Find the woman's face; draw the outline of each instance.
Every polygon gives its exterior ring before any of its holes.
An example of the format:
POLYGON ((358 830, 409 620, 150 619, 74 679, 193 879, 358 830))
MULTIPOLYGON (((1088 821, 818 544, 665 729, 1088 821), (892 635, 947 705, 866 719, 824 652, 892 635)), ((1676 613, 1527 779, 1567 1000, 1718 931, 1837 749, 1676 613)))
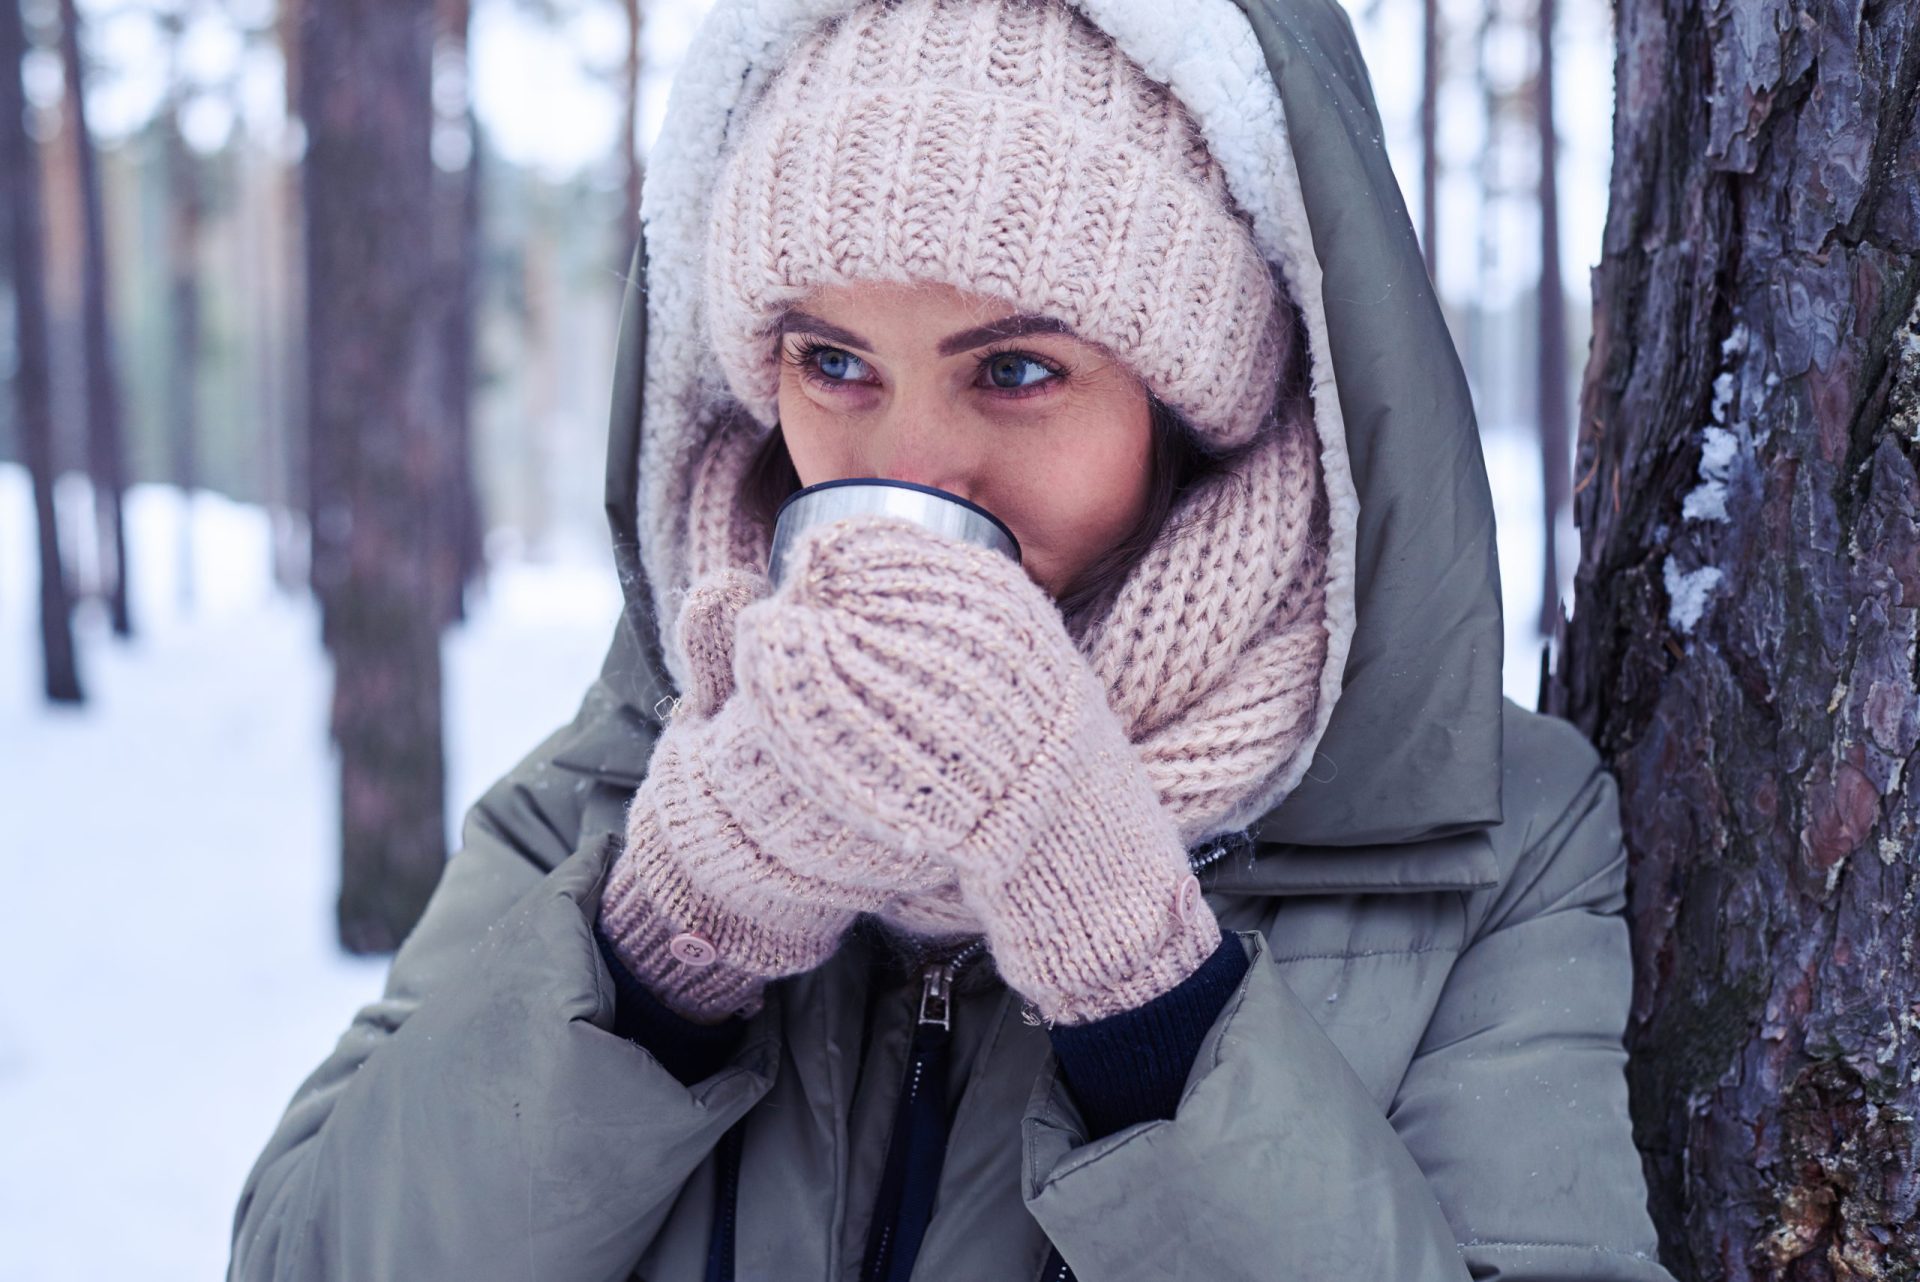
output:
POLYGON ((1128 532, 1145 508, 1150 468, 1151 421, 1145 388, 1129 369, 1106 350, 1075 337, 1055 318, 1017 313, 1005 304, 938 285, 861 284, 820 289, 782 319, 778 411, 784 439, 802 485, 860 475, 910 481, 949 491, 989 509, 1014 531, 1029 576, 1057 597, 1093 559, 1128 532))

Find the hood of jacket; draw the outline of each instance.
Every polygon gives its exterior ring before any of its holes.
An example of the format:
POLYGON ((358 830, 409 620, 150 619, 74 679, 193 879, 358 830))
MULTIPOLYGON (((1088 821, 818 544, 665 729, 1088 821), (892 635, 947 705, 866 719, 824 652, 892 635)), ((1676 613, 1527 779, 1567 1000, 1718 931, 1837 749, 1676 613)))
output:
MULTIPOLYGON (((1313 762, 1295 787, 1249 829, 1265 867, 1286 863, 1288 885, 1325 876, 1325 860, 1399 887, 1485 884, 1490 856, 1478 832, 1501 820, 1502 626, 1493 511, 1469 392, 1384 149, 1381 126, 1350 24, 1334 0, 1200 0, 1175 8, 1150 0, 1076 0, 1076 7, 1188 107, 1252 222, 1256 244, 1279 270, 1307 325, 1310 383, 1331 518, 1328 655, 1313 762)), ((859 0, 717 0, 678 74, 642 196, 641 237, 623 301, 607 461, 607 509, 625 602, 624 637, 602 678, 620 704, 611 714, 649 741, 678 676, 660 624, 685 588, 686 502, 718 378, 701 354, 701 262, 710 193, 729 134, 801 36, 859 0)), ((625 773, 632 763, 576 761, 596 773, 625 773)), ((1255 869, 1235 879, 1255 891, 1273 877, 1255 869)))

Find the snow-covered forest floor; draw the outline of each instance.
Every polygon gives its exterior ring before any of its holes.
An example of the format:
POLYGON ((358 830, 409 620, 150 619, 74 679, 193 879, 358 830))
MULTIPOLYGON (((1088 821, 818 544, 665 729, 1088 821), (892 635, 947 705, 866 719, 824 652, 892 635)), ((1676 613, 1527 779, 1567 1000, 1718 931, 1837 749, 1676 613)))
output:
MULTIPOLYGON (((24 471, 0 464, 0 1243, 0 1278, 10 1282, 87 1282, 116 1275, 161 1282, 222 1276, 233 1207, 246 1172, 298 1083, 324 1056, 357 1007, 377 995, 387 962, 343 956, 333 937, 336 843, 333 766, 325 731, 328 678, 312 603, 275 592, 268 577, 267 522, 261 510, 202 494, 193 504, 196 601, 184 608, 178 579, 181 494, 160 486, 136 486, 129 501, 137 640, 118 644, 91 607, 76 626, 89 703, 75 711, 40 703, 32 507, 24 471)), ((497 563, 466 624, 446 639, 450 833, 475 796, 571 713, 601 657, 619 606, 609 559, 586 547, 551 564, 497 563)), ((1507 625, 1506 692, 1533 707, 1540 643, 1529 639, 1540 577, 1537 447, 1523 432, 1488 432, 1484 442, 1499 511, 1507 625)))
MULTIPOLYGON (((40 704, 31 502, 23 470, 0 465, 0 1244, 0 1278, 12 1282, 208 1279, 224 1274, 231 1213, 246 1172, 298 1083, 327 1053, 357 1007, 377 996, 387 963, 341 954, 332 934, 337 832, 333 767, 325 730, 329 682, 311 602, 278 595, 270 585, 265 514, 206 494, 194 501, 197 605, 182 611, 176 585, 179 491, 142 485, 130 494, 129 527, 136 553, 135 642, 117 644, 91 609, 78 627, 88 705, 72 711, 40 704)), ((570 714, 596 669, 618 608, 611 566, 582 559, 580 564, 497 566, 467 625, 446 640, 450 831, 473 798, 570 714)))

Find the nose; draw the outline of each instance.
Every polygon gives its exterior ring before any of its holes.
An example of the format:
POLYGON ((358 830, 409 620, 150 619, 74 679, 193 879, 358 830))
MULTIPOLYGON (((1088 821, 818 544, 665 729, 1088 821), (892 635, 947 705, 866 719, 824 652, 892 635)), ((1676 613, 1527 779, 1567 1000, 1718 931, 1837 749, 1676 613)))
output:
POLYGON ((870 475, 928 486, 972 500, 979 481, 980 464, 963 425, 936 407, 899 406, 898 412, 889 412, 867 436, 867 463, 870 475))

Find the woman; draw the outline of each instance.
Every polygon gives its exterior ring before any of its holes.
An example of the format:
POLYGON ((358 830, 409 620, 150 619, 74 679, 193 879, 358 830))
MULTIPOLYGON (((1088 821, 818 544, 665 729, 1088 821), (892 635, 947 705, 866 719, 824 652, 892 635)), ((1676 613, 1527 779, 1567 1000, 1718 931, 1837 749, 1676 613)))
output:
POLYGON ((646 187, 643 259, 627 296, 608 497, 628 612, 582 712, 477 805, 427 915, 396 959, 387 990, 301 1090, 248 1181, 236 1219, 232 1277, 648 1278, 1662 1278, 1626 1110, 1621 1042, 1630 982, 1616 791, 1573 728, 1503 702, 1492 515, 1467 397, 1385 159, 1359 59, 1337 8, 1311 0, 1199 0, 1178 10, 1129 0, 721 0, 682 70, 646 187), (881 517, 839 521, 803 538, 775 589, 763 575, 772 505, 798 485, 864 474, 929 483, 988 507, 1021 539, 1021 563, 881 517))

